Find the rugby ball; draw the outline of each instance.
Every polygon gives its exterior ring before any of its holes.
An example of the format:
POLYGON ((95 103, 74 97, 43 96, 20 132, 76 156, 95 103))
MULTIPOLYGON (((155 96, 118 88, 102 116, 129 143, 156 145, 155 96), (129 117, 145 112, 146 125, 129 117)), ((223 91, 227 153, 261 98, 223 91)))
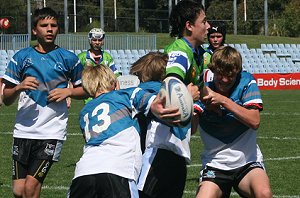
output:
POLYGON ((193 99, 185 84, 180 80, 174 77, 168 77, 163 81, 159 94, 160 98, 164 97, 166 98, 165 105, 165 107, 178 107, 181 115, 177 117, 175 117, 171 120, 180 120, 181 122, 175 125, 179 127, 184 127, 188 125, 190 123, 192 115, 193 109, 193 99))

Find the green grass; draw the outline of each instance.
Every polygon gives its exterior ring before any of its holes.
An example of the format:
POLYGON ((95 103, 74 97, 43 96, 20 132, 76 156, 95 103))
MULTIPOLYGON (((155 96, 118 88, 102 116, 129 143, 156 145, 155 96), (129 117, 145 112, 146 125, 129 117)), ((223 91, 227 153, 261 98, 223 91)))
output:
MULTIPOLYGON (((284 91, 263 91, 264 109, 261 113, 261 125, 258 134, 258 142, 263 153, 273 192, 276 197, 300 197, 300 190, 299 186, 300 180, 300 171, 299 167, 300 161, 300 106, 298 102, 300 99, 300 90, 294 90, 292 91, 286 90, 284 91)), ((59 198, 66 197, 67 190, 72 179, 76 163, 81 155, 83 143, 83 139, 79 130, 78 118, 78 114, 82 106, 82 102, 73 100, 69 118, 68 138, 64 145, 60 160, 51 169, 45 181, 41 197, 46 198, 59 198)), ((4 106, 0 107, 0 121, 1 125, 0 132, 0 197, 12 197, 11 188, 11 153, 12 133, 15 118, 16 104, 8 107, 4 106)), ((198 133, 191 140, 191 144, 192 162, 188 169, 188 174, 184 198, 193 198, 197 187, 200 168, 200 153, 202 148, 202 144, 198 133)), ((238 197, 233 192, 231 197, 238 197)))

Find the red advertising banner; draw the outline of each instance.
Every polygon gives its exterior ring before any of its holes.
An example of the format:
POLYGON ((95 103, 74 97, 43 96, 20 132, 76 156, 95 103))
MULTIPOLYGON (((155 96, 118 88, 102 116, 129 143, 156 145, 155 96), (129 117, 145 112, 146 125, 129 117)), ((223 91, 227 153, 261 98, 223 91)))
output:
POLYGON ((256 80, 258 85, 261 90, 287 90, 287 89, 291 90, 295 90, 300 89, 300 73, 281 73, 283 74, 275 73, 271 73, 267 74, 253 74, 256 80))

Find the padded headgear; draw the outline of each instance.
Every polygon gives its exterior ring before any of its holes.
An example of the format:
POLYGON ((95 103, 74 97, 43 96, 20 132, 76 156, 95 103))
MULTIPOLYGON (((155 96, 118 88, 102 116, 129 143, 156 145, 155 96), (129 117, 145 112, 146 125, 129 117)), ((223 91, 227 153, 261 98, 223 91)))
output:
POLYGON ((213 21, 209 22, 209 23, 211 27, 208 30, 207 38, 208 37, 209 39, 210 35, 210 34, 214 33, 218 32, 216 33, 221 33, 223 35, 223 39, 222 44, 226 43, 225 42, 226 36, 226 27, 224 23, 222 22, 216 21, 213 21))
POLYGON ((100 28, 93 28, 93 30, 92 28, 88 34, 89 43, 91 43, 91 40, 94 39, 104 39, 105 35, 105 32, 100 28))

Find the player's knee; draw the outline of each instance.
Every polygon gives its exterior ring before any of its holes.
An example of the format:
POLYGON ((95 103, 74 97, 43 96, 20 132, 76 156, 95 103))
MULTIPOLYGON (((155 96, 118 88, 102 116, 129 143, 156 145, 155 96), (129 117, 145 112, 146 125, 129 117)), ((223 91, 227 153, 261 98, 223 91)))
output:
POLYGON ((22 198, 24 193, 24 187, 22 186, 13 186, 13 193, 15 198, 22 198))
POLYGON ((257 192, 255 197, 260 198, 272 198, 272 193, 270 189, 268 188, 266 188, 261 190, 258 192, 257 192))
POLYGON ((41 183, 37 180, 33 178, 29 179, 27 179, 25 184, 24 191, 25 197, 35 197, 39 195, 41 188, 41 183))

